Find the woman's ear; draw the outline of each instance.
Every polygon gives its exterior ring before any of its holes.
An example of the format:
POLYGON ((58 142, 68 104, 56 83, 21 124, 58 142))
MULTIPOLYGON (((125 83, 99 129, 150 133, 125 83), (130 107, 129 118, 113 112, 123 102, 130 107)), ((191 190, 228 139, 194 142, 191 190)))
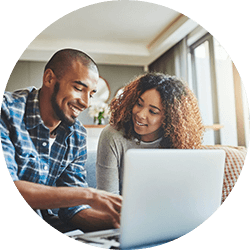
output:
POLYGON ((49 87, 53 86, 56 79, 56 77, 54 73, 51 69, 47 69, 44 73, 43 78, 43 85, 47 86, 45 87, 49 87))

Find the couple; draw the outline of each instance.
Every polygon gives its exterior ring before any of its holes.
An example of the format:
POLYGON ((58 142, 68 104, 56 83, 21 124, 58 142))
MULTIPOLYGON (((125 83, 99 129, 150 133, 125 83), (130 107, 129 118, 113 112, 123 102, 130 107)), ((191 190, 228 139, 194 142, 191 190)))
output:
POLYGON ((105 128, 100 138, 97 161, 97 175, 98 189, 89 188, 85 179, 86 175, 85 164, 87 158, 86 137, 86 130, 77 119, 78 115, 89 106, 89 100, 96 92, 99 75, 97 66, 93 60, 83 52, 72 49, 63 49, 54 54, 45 67, 41 89, 30 88, 4 94, 1 113, 1 141, 6 163, 15 185, 28 204, 35 210, 42 211, 43 216, 49 223, 63 232, 67 231, 67 227, 78 228, 85 232, 119 227, 122 197, 118 194, 122 187, 123 159, 125 151, 129 148, 147 147, 152 148, 200 148, 202 135, 204 131, 196 99, 186 85, 174 77, 166 76, 162 74, 147 74, 140 77, 125 87, 123 94, 111 102, 111 114, 110 125, 105 128))

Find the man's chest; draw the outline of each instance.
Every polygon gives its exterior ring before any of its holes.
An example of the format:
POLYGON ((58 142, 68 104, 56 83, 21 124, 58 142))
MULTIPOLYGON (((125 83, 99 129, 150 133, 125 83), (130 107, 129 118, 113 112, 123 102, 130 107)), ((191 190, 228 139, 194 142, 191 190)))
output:
POLYGON ((29 131, 24 129, 21 125, 20 128, 15 128, 12 132, 12 141, 15 146, 15 160, 18 166, 18 175, 20 179, 42 184, 53 185, 67 166, 72 161, 74 153, 72 151, 69 145, 65 142, 65 138, 56 138, 52 145, 50 145, 49 135, 49 131, 44 128, 38 127, 29 131))

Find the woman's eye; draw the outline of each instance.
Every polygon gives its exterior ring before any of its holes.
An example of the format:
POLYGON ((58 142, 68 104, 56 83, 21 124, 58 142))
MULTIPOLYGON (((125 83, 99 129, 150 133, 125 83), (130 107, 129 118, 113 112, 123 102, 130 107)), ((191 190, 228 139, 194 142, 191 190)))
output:
POLYGON ((139 101, 137 101, 137 105, 140 107, 142 107, 142 104, 139 103, 139 101))
POLYGON ((152 110, 150 110, 150 113, 155 114, 157 114, 157 112, 155 112, 152 110))

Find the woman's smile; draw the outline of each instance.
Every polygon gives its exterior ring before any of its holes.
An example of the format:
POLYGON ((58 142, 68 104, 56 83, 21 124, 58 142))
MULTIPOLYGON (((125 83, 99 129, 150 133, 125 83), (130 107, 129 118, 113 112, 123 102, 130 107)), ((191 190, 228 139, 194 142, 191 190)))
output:
POLYGON ((135 123, 136 124, 139 126, 147 126, 147 124, 141 123, 136 120, 135 123))

